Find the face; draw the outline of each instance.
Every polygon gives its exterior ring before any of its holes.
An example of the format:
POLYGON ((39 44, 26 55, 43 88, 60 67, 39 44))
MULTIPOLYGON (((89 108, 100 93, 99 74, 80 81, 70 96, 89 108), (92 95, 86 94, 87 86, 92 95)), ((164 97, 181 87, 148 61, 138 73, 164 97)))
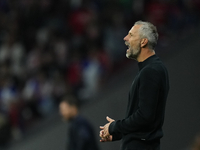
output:
POLYGON ((73 107, 69 105, 69 104, 65 102, 61 102, 59 106, 59 111, 64 120, 70 120, 72 117, 72 111, 73 107))
POLYGON ((136 59, 136 61, 141 51, 141 45, 140 43, 141 39, 138 31, 140 27, 140 25, 134 25, 131 29, 126 37, 124 37, 125 44, 129 47, 128 48, 126 52, 126 57, 132 59, 136 59))

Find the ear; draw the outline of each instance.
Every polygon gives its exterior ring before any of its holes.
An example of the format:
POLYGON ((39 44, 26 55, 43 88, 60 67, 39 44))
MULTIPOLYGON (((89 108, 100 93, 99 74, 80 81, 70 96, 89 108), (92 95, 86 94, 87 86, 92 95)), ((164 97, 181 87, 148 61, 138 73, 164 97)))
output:
POLYGON ((148 39, 147 38, 143 38, 141 41, 141 47, 145 47, 147 44, 148 43, 148 39))

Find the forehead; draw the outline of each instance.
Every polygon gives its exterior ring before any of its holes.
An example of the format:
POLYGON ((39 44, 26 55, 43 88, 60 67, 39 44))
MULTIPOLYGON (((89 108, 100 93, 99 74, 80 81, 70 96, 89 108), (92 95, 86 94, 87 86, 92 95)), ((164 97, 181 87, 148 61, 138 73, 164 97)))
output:
POLYGON ((61 102, 60 104, 60 108, 70 107, 70 105, 69 104, 65 102, 61 102))
POLYGON ((130 29, 129 33, 135 34, 139 32, 138 31, 141 26, 142 25, 135 25, 130 29))

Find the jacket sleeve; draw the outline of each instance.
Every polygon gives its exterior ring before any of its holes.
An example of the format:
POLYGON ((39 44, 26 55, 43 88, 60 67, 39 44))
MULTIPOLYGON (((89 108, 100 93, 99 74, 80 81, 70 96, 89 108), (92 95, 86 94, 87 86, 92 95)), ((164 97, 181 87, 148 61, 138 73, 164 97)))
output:
MULTIPOLYGON (((112 136, 112 141, 114 141, 121 140, 122 136, 122 134, 118 132, 112 134, 113 138, 112 136)), ((112 123, 111 122, 111 124, 112 124, 112 123)))
POLYGON ((158 101, 158 96, 160 87, 161 77, 159 73, 159 72, 152 68, 147 68, 140 74, 139 83, 139 98, 138 107, 136 111, 131 115, 129 117, 122 120, 118 120, 112 123, 109 127, 109 132, 111 135, 117 133, 127 134, 131 132, 135 132, 149 126, 153 123, 156 118, 156 109, 158 101))

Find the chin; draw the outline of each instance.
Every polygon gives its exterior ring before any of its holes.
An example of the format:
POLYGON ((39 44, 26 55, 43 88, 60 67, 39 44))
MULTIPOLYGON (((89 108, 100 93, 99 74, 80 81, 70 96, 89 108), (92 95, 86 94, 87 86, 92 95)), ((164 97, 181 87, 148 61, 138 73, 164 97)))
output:
POLYGON ((126 57, 129 59, 133 59, 136 60, 137 58, 138 57, 133 55, 127 54, 126 53, 126 57))
POLYGON ((130 55, 126 54, 126 57, 129 58, 129 56, 130 55))

